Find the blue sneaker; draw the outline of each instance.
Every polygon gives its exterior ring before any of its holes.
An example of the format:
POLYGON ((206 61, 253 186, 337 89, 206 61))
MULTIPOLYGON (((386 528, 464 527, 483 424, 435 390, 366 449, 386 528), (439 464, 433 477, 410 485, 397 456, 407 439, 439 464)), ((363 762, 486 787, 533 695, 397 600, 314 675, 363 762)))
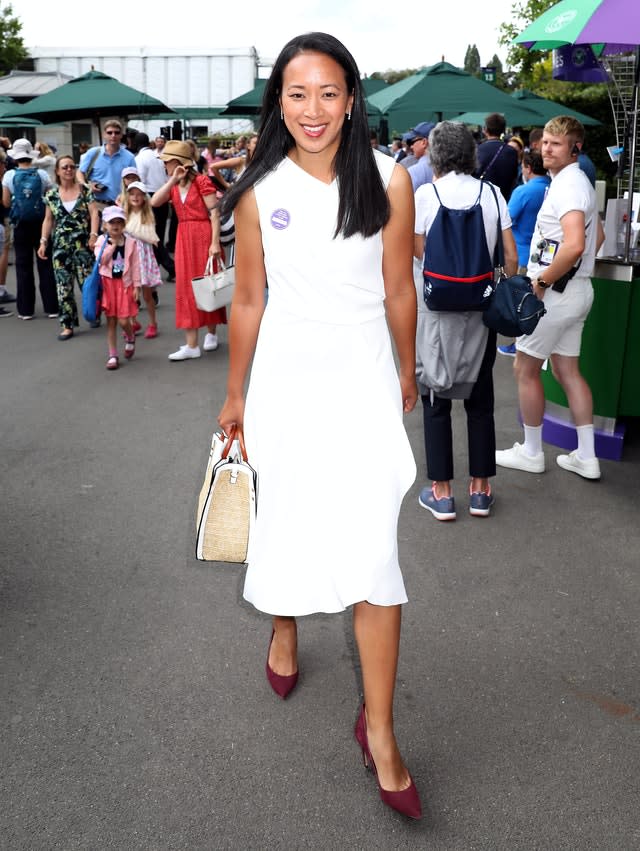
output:
POLYGON ((516 353, 516 347, 514 343, 507 345, 501 345, 497 347, 497 351, 501 354, 507 356, 515 357, 516 353))
POLYGON ((437 498, 435 490, 435 483, 430 487, 424 487, 420 493, 419 498, 419 504, 424 508, 430 511, 436 519, 444 521, 456 519, 455 499, 452 497, 443 497, 437 498))
POLYGON ((485 517, 489 516, 491 508, 495 502, 495 498, 492 494, 490 485, 487 492, 470 492, 469 511, 471 515, 485 517))

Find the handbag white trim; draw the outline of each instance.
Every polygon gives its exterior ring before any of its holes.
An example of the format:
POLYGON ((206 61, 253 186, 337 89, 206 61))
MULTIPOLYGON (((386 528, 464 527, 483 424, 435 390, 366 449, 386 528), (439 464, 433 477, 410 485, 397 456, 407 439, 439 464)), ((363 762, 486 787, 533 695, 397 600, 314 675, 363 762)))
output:
POLYGON ((255 524, 257 477, 256 473, 243 455, 240 441, 235 439, 235 430, 225 441, 220 434, 214 434, 204 483, 200 493, 197 517, 196 557, 200 560, 239 563, 246 562, 250 538, 255 524))

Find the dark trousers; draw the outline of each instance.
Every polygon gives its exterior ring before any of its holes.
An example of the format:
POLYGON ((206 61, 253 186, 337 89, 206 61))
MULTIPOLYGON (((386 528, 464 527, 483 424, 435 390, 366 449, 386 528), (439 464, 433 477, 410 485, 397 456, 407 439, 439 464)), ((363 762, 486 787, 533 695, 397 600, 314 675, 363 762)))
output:
POLYGON ((171 208, 169 220, 169 233, 167 241, 167 247, 170 252, 175 252, 176 241, 177 237, 178 219, 175 210, 171 208))
MULTIPOLYGON (((467 422, 469 473, 471 477, 488 478, 494 476, 496 471, 495 456, 496 447, 494 417, 494 393, 492 372, 496 354, 497 334, 490 330, 487 343, 477 380, 468 399, 464 400, 467 422)), ((422 395, 425 445, 428 478, 434 481, 448 481, 454 479, 453 448, 451 417, 452 400, 434 395, 432 403, 429 395, 422 395)))
POLYGON ((170 256, 165 244, 167 220, 169 213, 169 203, 167 202, 161 206, 152 208, 154 213, 156 232, 159 240, 158 244, 154 248, 154 253, 158 264, 164 267, 171 277, 175 277, 175 267, 174 262, 170 256))
POLYGON ((35 306, 35 282, 33 261, 35 254, 38 272, 39 286, 44 312, 48 314, 58 314, 58 304, 56 286, 51 257, 51 243, 47 247, 47 260, 41 260, 36 253, 39 247, 41 231, 41 221, 30 222, 21 221, 14 225, 13 238, 15 255, 17 290, 17 311, 20 316, 30 316, 34 314, 35 306))

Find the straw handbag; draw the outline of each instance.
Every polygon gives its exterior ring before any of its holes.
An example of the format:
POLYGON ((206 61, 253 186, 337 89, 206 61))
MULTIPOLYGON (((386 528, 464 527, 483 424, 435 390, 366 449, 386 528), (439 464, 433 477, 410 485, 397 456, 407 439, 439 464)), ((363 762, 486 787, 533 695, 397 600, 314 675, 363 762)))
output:
POLYGON ((205 479, 198 501, 196 556, 199 560, 242 563, 246 561, 250 534, 255 520, 257 474, 249 464, 242 434, 234 426, 226 440, 219 434, 214 434, 205 479))

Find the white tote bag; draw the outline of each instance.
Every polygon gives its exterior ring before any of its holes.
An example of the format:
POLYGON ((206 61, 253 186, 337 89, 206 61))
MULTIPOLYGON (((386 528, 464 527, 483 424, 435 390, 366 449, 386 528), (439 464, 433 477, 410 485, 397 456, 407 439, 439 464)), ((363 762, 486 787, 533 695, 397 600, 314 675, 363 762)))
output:
POLYGON ((218 272, 213 273, 213 258, 209 256, 203 276, 192 279, 192 286, 197 307, 201 310, 208 312, 230 305, 232 301, 235 283, 235 274, 234 267, 226 267, 222 259, 218 257, 218 272))

